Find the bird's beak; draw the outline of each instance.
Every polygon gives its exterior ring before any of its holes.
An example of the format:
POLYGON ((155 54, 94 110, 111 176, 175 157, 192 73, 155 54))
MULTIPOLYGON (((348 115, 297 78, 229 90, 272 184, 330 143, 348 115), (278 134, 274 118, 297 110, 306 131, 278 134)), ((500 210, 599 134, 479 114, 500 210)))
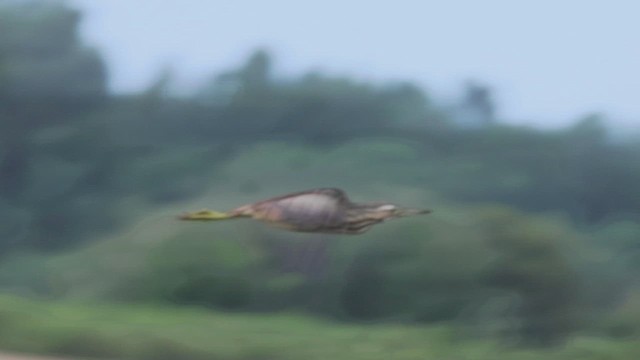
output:
POLYGON ((432 212, 432 210, 426 209, 416 209, 406 208, 402 208, 397 210, 396 209, 395 216, 400 217, 414 216, 417 215, 428 214, 432 212))
POLYGON ((230 215, 226 213, 208 210, 201 210, 194 212, 188 212, 178 216, 178 219, 182 220, 201 221, 207 221, 220 220, 227 219, 231 217, 230 215))

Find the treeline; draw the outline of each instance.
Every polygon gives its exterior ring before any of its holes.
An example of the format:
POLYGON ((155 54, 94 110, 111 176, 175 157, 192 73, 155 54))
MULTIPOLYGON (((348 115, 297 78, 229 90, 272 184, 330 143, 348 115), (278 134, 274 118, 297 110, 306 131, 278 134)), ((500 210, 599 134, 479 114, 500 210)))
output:
POLYGON ((258 50, 241 67, 218 76, 192 96, 179 98, 169 94, 170 77, 163 75, 141 95, 111 95, 106 88, 107 70, 99 54, 81 42, 78 32, 80 14, 58 4, 26 2, 0 7, 0 209, 3 215, 2 249, 17 247, 58 248, 88 239, 97 231, 114 229, 119 220, 112 210, 119 198, 135 192, 160 202, 195 196, 212 175, 207 171, 224 158, 254 142, 277 140, 326 148, 355 138, 378 137, 406 139, 419 149, 421 165, 435 170, 421 179, 406 179, 459 201, 497 201, 536 211, 564 211, 581 224, 594 224, 614 218, 636 216, 640 203, 638 145, 611 143, 601 120, 592 116, 563 131, 542 131, 496 124, 488 107, 492 106, 486 96, 478 96, 478 88, 470 87, 462 107, 480 115, 480 126, 470 130, 455 123, 456 114, 430 100, 422 90, 408 83, 373 85, 313 73, 297 79, 275 79, 272 73, 269 54, 258 50))
MULTIPOLYGON (((258 50, 236 69, 220 74, 186 97, 171 93, 171 74, 162 74, 146 91, 132 95, 112 94, 107 89, 108 72, 100 55, 81 41, 77 30, 81 14, 56 2, 18 2, 0 5, 0 286, 52 296, 89 296, 132 301, 160 301, 256 311, 298 308, 349 320, 456 321, 489 318, 492 323, 517 324, 516 333, 535 341, 549 343, 612 315, 623 319, 606 329, 625 335, 640 331, 640 319, 619 314, 638 308, 633 304, 639 271, 640 144, 610 139, 604 118, 590 115, 564 130, 546 131, 502 124, 495 116, 489 92, 481 86, 469 85, 455 109, 436 103, 419 87, 406 82, 377 85, 315 73, 285 79, 274 76, 269 52, 258 50), (442 205, 430 226, 392 225, 360 241, 319 243, 301 269, 295 239, 260 230, 185 230, 141 237, 164 241, 136 252, 127 245, 101 245, 49 258, 24 256, 19 253, 75 249, 138 221, 134 215, 202 197, 217 188, 221 206, 312 185, 341 185, 360 195, 394 194, 398 199, 431 201, 442 205), (134 265, 122 267, 117 253, 126 252, 134 265), (594 252, 606 254, 616 261, 591 258, 594 252), (244 251, 236 240, 244 240, 254 252, 244 251), (551 213, 558 218, 542 220, 535 216, 551 213), (130 210, 133 198, 143 211, 130 210)), ((514 332, 512 327, 500 325, 501 331, 514 332)))

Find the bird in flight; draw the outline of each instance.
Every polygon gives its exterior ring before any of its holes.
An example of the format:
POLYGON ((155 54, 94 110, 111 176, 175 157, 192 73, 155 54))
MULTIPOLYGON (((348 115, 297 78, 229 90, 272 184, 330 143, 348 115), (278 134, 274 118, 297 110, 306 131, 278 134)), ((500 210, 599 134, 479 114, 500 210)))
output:
POLYGON ((185 213, 178 218, 187 221, 211 221, 241 218, 250 218, 267 223, 272 226, 290 231, 297 232, 335 234, 361 234, 367 231, 373 226, 388 220, 397 218, 431 213, 431 210, 423 209, 402 208, 393 204, 383 202, 365 203, 355 203, 351 201, 343 190, 335 188, 318 188, 279 196, 238 207, 228 212, 222 212, 207 210, 185 213))

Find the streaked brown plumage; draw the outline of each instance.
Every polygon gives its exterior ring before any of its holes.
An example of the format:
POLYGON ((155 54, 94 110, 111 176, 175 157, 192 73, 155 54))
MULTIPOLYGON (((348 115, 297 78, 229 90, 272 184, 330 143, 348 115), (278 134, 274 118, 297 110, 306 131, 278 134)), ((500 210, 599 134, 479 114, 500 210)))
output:
POLYGON ((226 213, 219 213, 206 210, 184 214, 180 218, 184 220, 216 220, 249 217, 289 231, 319 233, 342 234, 360 234, 366 232, 374 225, 390 219, 421 214, 428 214, 432 210, 424 210, 400 208, 395 205, 381 202, 360 204, 351 202, 343 190, 335 188, 319 188, 311 190, 287 194, 238 207, 226 213))

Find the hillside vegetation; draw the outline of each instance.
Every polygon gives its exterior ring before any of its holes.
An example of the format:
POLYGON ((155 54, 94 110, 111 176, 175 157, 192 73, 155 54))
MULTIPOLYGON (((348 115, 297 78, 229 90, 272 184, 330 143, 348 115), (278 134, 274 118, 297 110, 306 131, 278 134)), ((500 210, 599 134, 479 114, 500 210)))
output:
POLYGON ((564 129, 548 130, 509 125, 498 116, 487 85, 469 83, 453 105, 437 103, 427 92, 409 82, 369 83, 315 72, 286 78, 274 76, 272 53, 258 49, 234 69, 213 76, 203 87, 181 96, 173 92, 171 72, 162 73, 143 93, 115 94, 107 89, 108 72, 101 54, 85 44, 77 34, 81 14, 55 1, 0 3, 0 292, 0 347, 24 351, 143 359, 182 358, 277 359, 288 358, 392 358, 513 359, 628 359, 637 357, 640 329, 640 142, 636 137, 612 138, 606 115, 589 113, 564 129), (325 186, 344 188, 355 201, 381 200, 435 210, 430 216, 389 221, 358 237, 286 233, 244 220, 206 224, 181 223, 174 217, 183 211, 205 207, 220 210, 290 192, 325 186))

